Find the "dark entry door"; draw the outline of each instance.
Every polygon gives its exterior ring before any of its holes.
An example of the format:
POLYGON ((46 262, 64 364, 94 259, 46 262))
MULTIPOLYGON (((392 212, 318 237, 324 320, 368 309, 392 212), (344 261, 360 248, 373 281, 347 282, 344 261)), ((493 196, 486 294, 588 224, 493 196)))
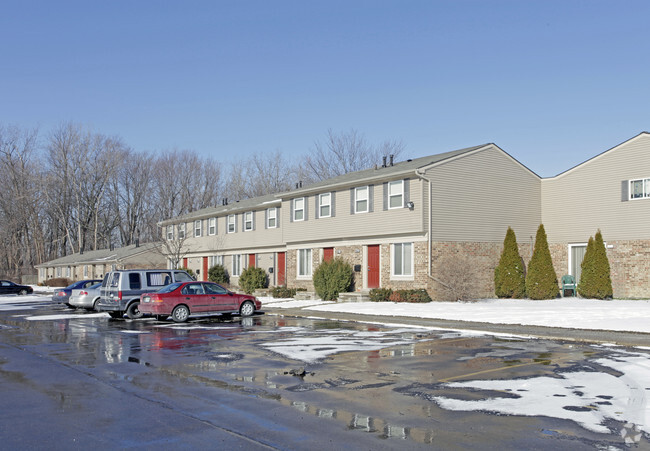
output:
POLYGON ((380 284, 380 245, 369 245, 367 250, 368 256, 368 288, 379 288, 380 284))

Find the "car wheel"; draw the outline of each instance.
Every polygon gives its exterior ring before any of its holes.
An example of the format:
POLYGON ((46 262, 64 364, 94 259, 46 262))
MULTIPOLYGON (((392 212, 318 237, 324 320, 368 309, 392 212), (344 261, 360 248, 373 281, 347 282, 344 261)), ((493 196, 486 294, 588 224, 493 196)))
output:
POLYGON ((28 293, 26 289, 22 289, 19 291, 19 295, 24 296, 28 294, 28 293))
POLYGON ((93 310, 97 312, 99 312, 98 306, 99 300, 100 299, 95 300, 94 302, 91 310, 93 310))
POLYGON ((126 314, 128 318, 133 319, 137 319, 142 317, 143 315, 139 310, 139 302, 133 302, 127 307, 126 314))
POLYGON ((69 303, 64 304, 67 305, 65 306, 71 309, 75 309, 77 308, 69 303))
POLYGON ((108 312, 107 312, 111 318, 116 319, 122 319, 123 317, 123 312, 110 311, 108 312))
POLYGON ((183 305, 178 305, 173 310, 171 315, 174 322, 185 322, 189 316, 189 310, 187 306, 183 305))
POLYGON ((240 315, 243 317, 251 316, 255 312, 255 308, 254 304, 250 301, 246 301, 241 305, 240 310, 240 315))

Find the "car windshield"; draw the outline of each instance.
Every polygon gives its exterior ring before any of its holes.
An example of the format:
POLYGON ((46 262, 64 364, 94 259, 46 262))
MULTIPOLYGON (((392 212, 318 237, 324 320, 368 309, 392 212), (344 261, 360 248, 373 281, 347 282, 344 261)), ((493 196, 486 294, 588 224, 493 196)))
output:
POLYGON ((169 293, 177 289, 181 284, 182 283, 172 283, 156 291, 158 293, 169 293))
POLYGON ((102 283, 103 282, 98 282, 100 283, 97 283, 89 287, 89 289, 96 289, 100 287, 101 287, 102 283))

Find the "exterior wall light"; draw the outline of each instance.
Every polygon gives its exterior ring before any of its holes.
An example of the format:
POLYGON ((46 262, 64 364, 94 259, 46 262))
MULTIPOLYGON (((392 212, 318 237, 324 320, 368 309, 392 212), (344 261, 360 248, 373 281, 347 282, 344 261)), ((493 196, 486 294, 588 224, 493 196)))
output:
POLYGON ((406 207, 411 210, 415 209, 414 208, 414 203, 411 201, 410 201, 406 203, 406 207))

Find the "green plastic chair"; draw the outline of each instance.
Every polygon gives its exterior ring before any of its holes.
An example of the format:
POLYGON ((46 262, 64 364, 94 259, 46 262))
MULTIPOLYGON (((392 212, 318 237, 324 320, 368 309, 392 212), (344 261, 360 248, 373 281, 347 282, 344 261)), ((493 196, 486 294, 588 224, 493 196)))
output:
POLYGON ((572 296, 575 297, 577 296, 577 286, 576 281, 574 276, 568 274, 561 277, 561 296, 564 297, 565 295, 565 290, 572 290, 572 296))

